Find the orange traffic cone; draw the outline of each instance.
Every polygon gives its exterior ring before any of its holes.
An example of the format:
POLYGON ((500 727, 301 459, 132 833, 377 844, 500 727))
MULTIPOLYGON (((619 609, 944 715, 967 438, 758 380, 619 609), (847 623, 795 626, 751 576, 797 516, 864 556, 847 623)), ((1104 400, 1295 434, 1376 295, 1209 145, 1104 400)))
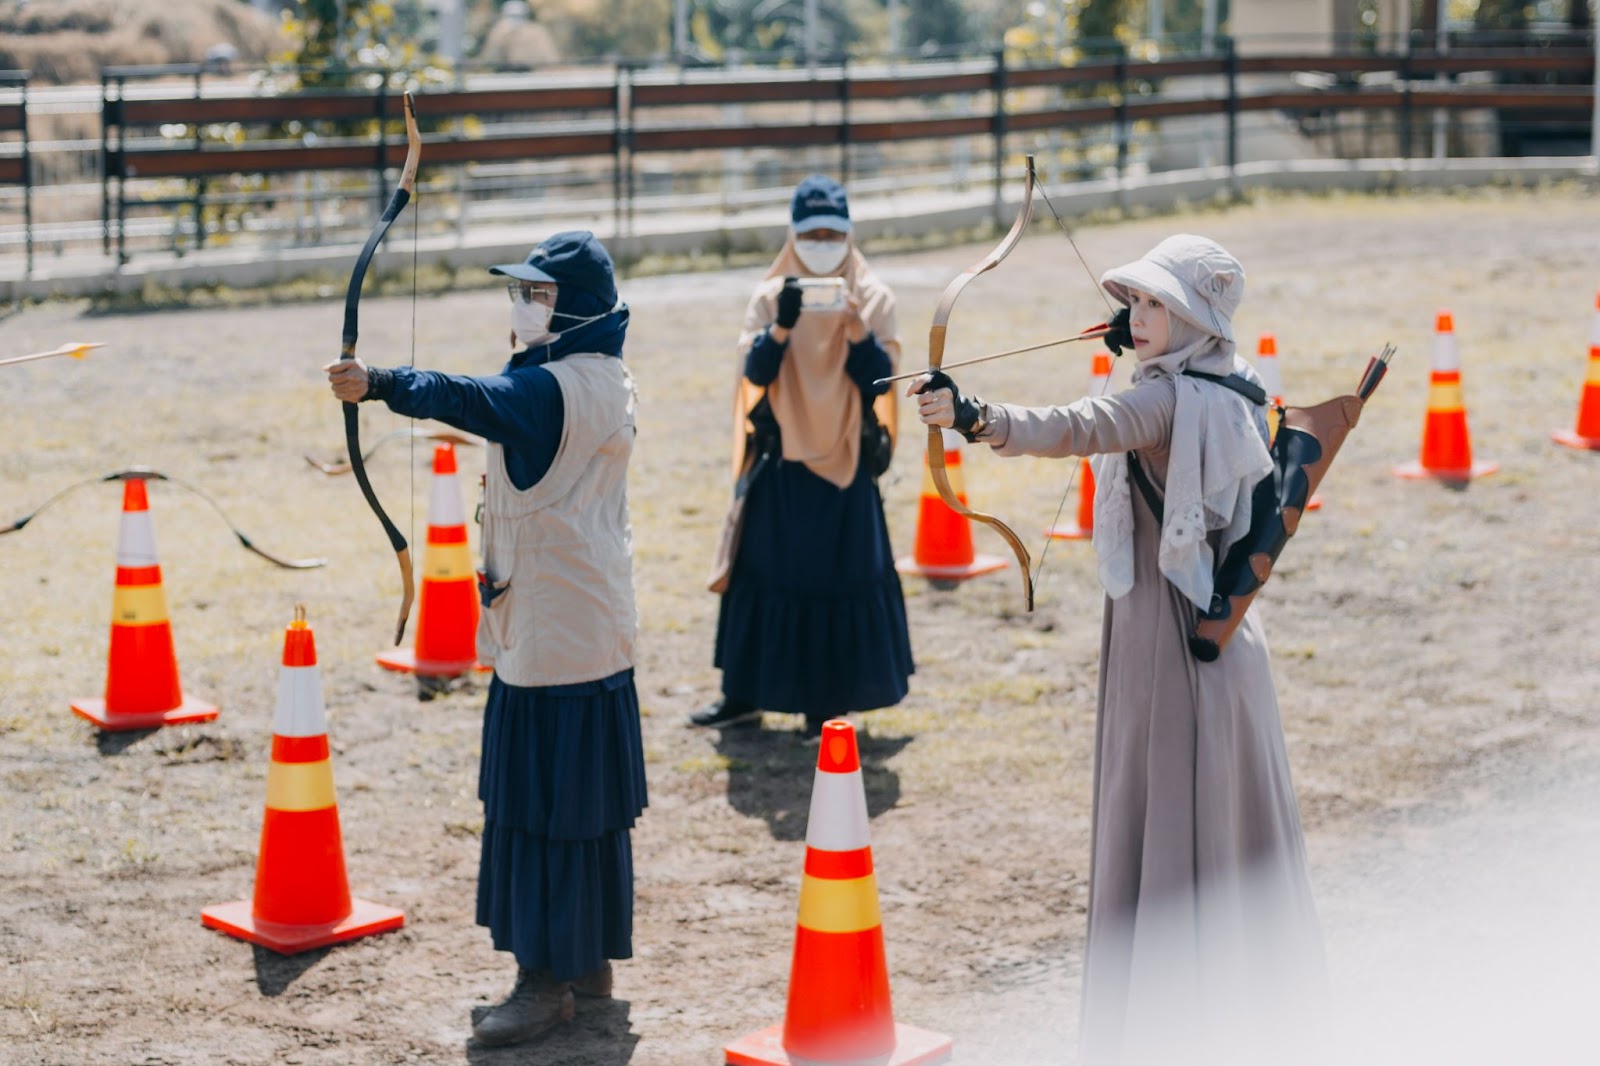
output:
POLYGON ((214 720, 220 712, 215 705, 183 696, 144 479, 126 479, 118 542, 105 699, 82 698, 71 702, 72 712, 107 731, 127 731, 214 720))
POLYGON ((875 1066, 909 1066, 945 1062, 954 1046, 950 1037, 894 1022, 893 1017, 862 776, 854 728, 849 722, 836 719, 824 723, 806 835, 806 852, 785 1022, 746 1036, 724 1049, 728 1066, 775 1066, 871 1063, 875 1066))
POLYGON ((1582 390, 1575 429, 1571 431, 1559 430, 1551 432, 1552 438, 1557 442, 1570 447, 1591 450, 1600 450, 1600 294, 1597 294, 1595 311, 1591 321, 1587 375, 1582 390))
MULTIPOLYGON (((1259 338, 1256 366, 1271 405, 1268 412, 1269 439, 1276 435, 1279 417, 1277 410, 1285 404, 1282 380, 1278 359, 1275 335, 1271 333, 1262 333, 1259 338)), ((1306 507, 1307 511, 1319 510, 1323 504, 1320 495, 1313 495, 1306 507)))
POLYGON ((416 643, 414 648, 386 650, 375 655, 378 664, 389 670, 444 677, 492 669, 476 661, 476 636, 479 608, 476 574, 468 544, 466 520, 457 478, 456 458, 450 442, 436 446, 430 491, 429 524, 423 558, 416 643))
MULTIPOLYGON (((1045 532, 1047 536, 1054 539, 1081 540, 1093 538, 1093 504, 1096 488, 1096 484, 1088 459, 1084 458, 1080 462, 1078 474, 1079 495, 1075 523, 1053 526, 1045 532)), ((1110 353, 1103 351, 1093 353, 1091 395, 1104 396, 1108 391, 1112 365, 1110 353)))
MULTIPOLYGON (((925 459, 914 554, 896 560, 896 571, 927 577, 937 587, 950 587, 959 581, 1000 570, 1009 565, 1009 559, 987 554, 974 554, 970 520, 952 510, 941 498, 926 465, 925 459)), ((967 503, 961 466, 961 436, 948 428, 943 433, 947 477, 957 497, 963 504, 967 503)))
POLYGON ((1464 481, 1494 473, 1499 467, 1498 463, 1473 459, 1461 385, 1460 361, 1453 329, 1453 318, 1450 311, 1441 309, 1437 316, 1429 396, 1419 460, 1395 468, 1394 473, 1401 478, 1434 478, 1447 481, 1464 481))
POLYGON ((265 816, 262 827, 253 902, 241 900, 202 909, 202 925, 287 955, 402 927, 405 919, 401 911, 352 897, 348 888, 313 631, 304 620, 304 609, 297 607, 295 619, 286 630, 268 776, 265 816))

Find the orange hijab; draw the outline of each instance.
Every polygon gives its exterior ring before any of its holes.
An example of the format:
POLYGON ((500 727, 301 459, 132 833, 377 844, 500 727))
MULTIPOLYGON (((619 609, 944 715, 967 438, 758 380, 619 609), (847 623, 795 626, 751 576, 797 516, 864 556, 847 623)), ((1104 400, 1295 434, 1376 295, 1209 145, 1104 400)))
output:
MULTIPOLYGON (((795 252, 792 232, 749 302, 738 346, 734 415, 734 474, 743 466, 745 440, 751 428, 747 415, 765 392, 782 433, 783 459, 804 463, 812 472, 845 490, 854 479, 860 457, 861 392, 845 371, 848 349, 846 315, 834 313, 802 313, 792 332, 776 379, 763 390, 744 377, 744 362, 756 338, 775 321, 777 296, 786 276, 812 277, 795 252)), ((871 271, 863 255, 852 244, 842 266, 830 276, 844 277, 848 291, 860 302, 860 317, 897 364, 900 349, 892 293, 871 271)), ((896 433, 898 410, 892 388, 874 401, 880 423, 888 427, 892 441, 896 433)))

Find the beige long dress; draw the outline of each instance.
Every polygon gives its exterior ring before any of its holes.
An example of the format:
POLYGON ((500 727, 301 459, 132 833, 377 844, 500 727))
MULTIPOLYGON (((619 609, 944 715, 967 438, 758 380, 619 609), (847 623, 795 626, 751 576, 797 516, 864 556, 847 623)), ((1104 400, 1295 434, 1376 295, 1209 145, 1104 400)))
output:
MULTIPOLYGON (((1322 981, 1322 949, 1265 637, 1253 610, 1213 664, 1196 661, 1185 644, 1197 611, 1156 569, 1161 526, 1137 490, 1133 491, 1135 576, 1131 592, 1105 603, 1098 698, 1090 893, 1080 1028, 1080 1056, 1088 1064, 1302 1061, 1281 1056, 1308 1043, 1322 981)), ((1117 395, 1048 408, 998 407, 993 442, 1000 453, 1060 456, 1135 451, 1158 491, 1165 481, 1175 390, 1171 378, 1158 376, 1117 395)))

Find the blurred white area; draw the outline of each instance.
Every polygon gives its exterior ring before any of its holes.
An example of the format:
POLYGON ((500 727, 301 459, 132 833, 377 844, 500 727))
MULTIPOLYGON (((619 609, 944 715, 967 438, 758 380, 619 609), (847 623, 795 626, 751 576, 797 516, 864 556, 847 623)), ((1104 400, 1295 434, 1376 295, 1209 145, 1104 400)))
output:
MULTIPOLYGON (((1600 1062, 1600 1039, 1593 1020, 1600 1005, 1600 764, 1537 767, 1560 777, 1535 784, 1530 766, 1507 767, 1506 780, 1384 819, 1378 839, 1340 841, 1334 857, 1312 836, 1313 884, 1324 933, 1331 989, 1328 1027, 1308 1035, 1299 1051, 1276 1059, 1283 1066, 1592 1066, 1600 1062)), ((972 1011, 948 1023, 957 1036, 956 1061, 984 1066, 1036 1066, 1077 1063, 1080 945, 1026 981, 973 996, 972 1011)), ((1167 1060, 1185 1066, 1219 1060, 1196 1046, 1167 1060)), ((1255 1049, 1235 1048, 1237 1063, 1264 1061, 1255 1049)))
POLYGON ((1530 1064, 1557 1066, 1600 1063, 1594 1015, 1600 996, 1600 768, 1591 766, 1552 785, 1528 786, 1477 799, 1472 813, 1429 824, 1410 821, 1318 886, 1335 995, 1338 1057, 1330 1061, 1375 1066, 1530 1064))

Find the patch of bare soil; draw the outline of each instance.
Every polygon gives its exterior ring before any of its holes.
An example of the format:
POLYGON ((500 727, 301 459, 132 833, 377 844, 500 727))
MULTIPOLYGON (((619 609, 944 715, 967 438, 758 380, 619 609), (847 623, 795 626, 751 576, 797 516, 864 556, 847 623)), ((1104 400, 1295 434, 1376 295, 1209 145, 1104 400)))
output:
MULTIPOLYGON (((636 959, 618 966, 617 996, 534 1048, 492 1053, 468 1046, 471 1009, 505 994, 514 968, 472 923, 480 811, 475 792, 481 686, 420 703, 411 681, 376 669, 399 596, 391 555, 352 482, 315 473, 299 457, 340 448, 340 417, 317 368, 337 353, 338 303, 89 318, 68 305, 34 308, 0 323, 5 355, 81 338, 108 342, 85 362, 55 360, 1 369, 0 519, 11 520, 72 480, 142 462, 204 486, 260 544, 286 555, 327 555, 327 569, 287 574, 240 550, 201 503, 154 483, 152 505, 186 690, 224 706, 215 724, 105 739, 68 713, 68 700, 102 688, 119 495, 114 485, 80 490, 0 546, 0 1058, 16 1063, 713 1063, 723 1042, 781 1019, 814 757, 782 716, 722 735, 685 729, 682 717, 717 691, 709 662, 716 601, 701 589, 725 502, 732 343, 756 270, 627 281, 634 317, 627 354, 641 389, 641 428, 631 485, 643 634, 639 673, 652 803, 636 833, 636 959), (318 635, 350 877, 357 894, 406 909, 403 931, 285 960, 201 928, 200 907, 250 893, 283 626, 303 601, 318 635)), ((1250 272, 1239 336, 1275 331, 1290 399, 1304 403, 1353 389, 1367 355, 1391 339, 1401 352, 1258 605, 1273 645, 1285 725, 1334 959, 1347 913, 1363 904, 1361 865, 1377 844, 1427 836, 1443 812, 1466 823, 1496 806, 1503 784, 1563 773, 1596 744, 1599 456, 1555 447, 1546 434, 1573 421, 1595 292, 1600 205, 1577 189, 1541 193, 1271 201, 1215 213, 1087 228, 1078 241, 1098 269, 1135 257, 1173 230, 1201 231, 1228 245, 1250 272), (1503 470, 1460 491, 1390 476, 1418 448, 1435 308, 1455 310, 1474 445, 1503 470)), ((1014 571, 945 591, 905 582, 918 671, 904 705, 858 717, 897 1013, 906 1021, 954 1033, 960 1062, 1021 1065, 1070 1059, 1085 899, 1094 697, 1101 597, 1086 544, 1051 546, 1035 613, 1024 614, 1014 571)), ((1064 239, 1042 227, 957 304, 950 359, 1081 329, 1105 311, 1064 239)), ((415 309, 418 364, 483 373, 502 359, 507 305, 486 275, 483 291, 423 300, 415 309)), ((965 467, 973 505, 998 513, 1034 541, 1054 517, 1073 463, 999 459, 969 448, 965 467)), ((1065 348, 976 367, 961 383, 997 401, 1067 402, 1087 389, 1089 352, 1065 348)), ((964 247, 875 261, 897 292, 908 361, 916 359, 938 291, 984 249, 964 247)), ((399 448, 372 461, 380 498, 425 530, 429 455, 399 448)), ((372 298, 362 305, 362 354, 379 365, 407 361, 412 348, 410 300, 372 298)), ((884 484, 894 543, 910 550, 920 477, 920 435, 911 432, 884 484)), ((368 439, 402 422, 365 410, 368 439)), ((463 451, 464 484, 475 484, 482 455, 463 451)), ((984 529, 979 550, 1005 551, 984 529)))

